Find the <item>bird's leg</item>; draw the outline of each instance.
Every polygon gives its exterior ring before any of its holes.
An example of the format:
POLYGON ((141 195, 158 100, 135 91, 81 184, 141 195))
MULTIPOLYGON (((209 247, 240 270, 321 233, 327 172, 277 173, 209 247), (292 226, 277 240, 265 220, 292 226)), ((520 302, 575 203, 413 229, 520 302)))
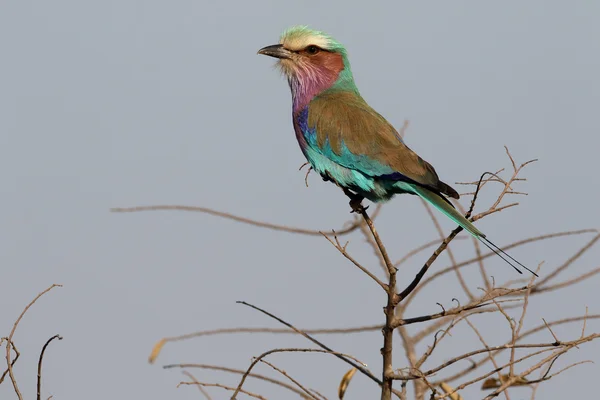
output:
POLYGON ((363 199, 364 201, 364 197, 358 194, 352 192, 346 188, 342 187, 342 189, 346 195, 350 198, 350 200, 349 204, 351 208, 351 213, 358 213, 360 214, 368 209, 368 205, 366 208, 362 204, 363 199))
POLYGON ((352 197, 349 203, 349 204, 351 208, 351 213, 355 213, 362 214, 362 212, 367 210, 370 206, 366 206, 366 207, 362 205, 362 200, 365 198, 361 196, 357 196, 353 198, 352 197))

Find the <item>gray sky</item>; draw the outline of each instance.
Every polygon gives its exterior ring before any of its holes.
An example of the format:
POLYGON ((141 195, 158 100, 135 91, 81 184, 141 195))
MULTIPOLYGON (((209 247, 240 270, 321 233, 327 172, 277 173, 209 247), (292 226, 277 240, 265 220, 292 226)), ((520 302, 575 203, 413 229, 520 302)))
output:
MULTIPOLYGON (((255 55, 258 48, 275 43, 284 27, 303 23, 329 32, 348 48, 356 81, 367 101, 399 128, 405 118, 411 121, 406 140, 448 183, 475 179, 484 171, 508 166, 502 145, 508 145, 517 160, 541 159, 526 171, 528 182, 518 187, 529 192, 519 207, 482 221, 478 226, 499 244, 554 231, 599 227, 600 187, 597 183, 600 94, 600 3, 592 1, 417 2, 315 1, 292 2, 271 1, 233 2, 109 0, 101 1, 4 2, 0 16, 0 165, 2 208, 0 213, 1 335, 5 336, 28 300, 52 283, 64 283, 33 307, 23 320, 14 339, 23 354, 15 370, 26 398, 35 396, 35 363, 43 342, 57 332, 66 337, 48 350, 44 373, 44 393, 58 399, 105 398, 192 399, 200 394, 193 388, 174 388, 182 377, 178 371, 163 371, 159 365, 176 362, 203 362, 245 368, 252 356, 277 346, 310 346, 303 338, 262 335, 201 338, 167 346, 155 366, 146 363, 151 346, 161 337, 220 327, 278 325, 255 311, 235 304, 236 299, 255 303, 302 327, 342 327, 382 322, 383 293, 322 239, 261 230, 200 214, 170 212, 109 214, 109 207, 154 204, 201 205, 264 220, 315 229, 338 228, 348 217, 347 201, 339 190, 312 174, 308 190, 298 169, 304 161, 291 129, 289 89, 268 58, 255 55)), ((437 235, 417 198, 402 195, 386 206, 377 226, 395 258, 437 235)), ((597 278, 531 304, 527 326, 569 315, 598 312, 597 278)), ((302 355, 274 356, 271 361, 332 398, 346 366, 326 356, 302 355)), ((581 397, 597 389, 598 364, 579 367, 541 388, 539 398, 581 397)), ((512 253, 531 266, 545 259, 548 270, 566 260, 589 236, 544 242, 512 253)), ((381 334, 375 333, 322 339, 338 350, 355 354, 379 373, 381 334)), ((436 301, 448 304, 460 293, 452 276, 413 305, 410 315, 437 311, 436 301)), ((475 345, 473 333, 465 329, 439 350, 438 361, 475 345)), ((500 316, 482 320, 490 344, 499 344, 510 338, 506 323, 500 316)), ((374 398, 378 388, 359 375, 351 385, 347 399, 374 398)), ((594 342, 558 361, 561 365, 581 359, 600 359, 600 346, 594 342)), ((373 264, 372 251, 355 234, 349 248, 358 259, 373 264)), ((579 260, 567 278, 597 267, 598 249, 579 260)), ((496 259, 488 264, 499 282, 515 276, 496 259)), ((232 376, 196 371, 202 381, 238 382, 232 376)), ((399 271, 400 283, 412 278, 424 255, 399 271)), ((578 328, 557 330, 566 340, 578 334, 578 328)), ((0 385, 0 398, 13 398, 10 385, 0 385)), ((405 366, 402 350, 397 349, 395 367, 405 366)), ((530 389, 517 389, 513 398, 528 398, 530 389)), ((456 248, 462 259, 473 254, 469 247, 456 248)), ((464 394, 477 398, 484 396, 476 387, 464 394)), ((249 382, 247 388, 260 391, 265 387, 249 382)), ((282 398, 283 394, 270 388, 271 398, 282 398)), ((588 329, 599 331, 599 324, 591 322, 588 329)), ((446 256, 434 268, 446 267, 446 256)), ((546 332, 535 339, 552 340, 546 332)), ((226 394, 213 390, 216 399, 226 394)))

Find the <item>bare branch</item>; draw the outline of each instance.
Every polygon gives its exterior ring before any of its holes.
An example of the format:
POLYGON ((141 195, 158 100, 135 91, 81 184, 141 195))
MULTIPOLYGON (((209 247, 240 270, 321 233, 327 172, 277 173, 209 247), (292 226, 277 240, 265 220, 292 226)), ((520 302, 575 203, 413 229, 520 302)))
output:
POLYGON ((583 247, 560 266, 555 269, 555 270, 548 274, 542 279, 538 282, 537 286, 541 286, 552 279, 570 266, 588 250, 597 243, 600 238, 600 234, 598 234, 583 247))
POLYGON ((544 292, 554 291, 555 290, 560 289, 576 284, 585 280, 599 273, 600 273, 600 266, 588 272, 571 279, 555 284, 542 287, 537 286, 533 289, 533 293, 538 294, 544 292))
POLYGON ((504 146, 506 152, 512 164, 514 172, 517 172, 518 170, 516 163, 513 158, 509 151, 507 146, 504 146))
POLYGON ((205 390, 201 383, 198 381, 196 377, 187 371, 182 371, 182 373, 191 379, 194 384, 196 384, 199 390, 204 397, 208 400, 212 400, 212 398, 209 393, 205 390))
POLYGON ((366 268, 352 257, 349 254, 346 249, 347 244, 342 246, 337 236, 334 231, 332 231, 333 235, 333 240, 324 233, 321 234, 336 248, 344 257, 350 261, 357 267, 366 274, 380 286, 384 291, 388 292, 388 286, 385 284, 378 278, 366 268))
MULTIPOLYGON (((271 354, 283 352, 304 352, 319 353, 330 354, 347 361, 347 359, 352 359, 357 363, 361 363, 363 369, 367 369, 364 366, 366 365, 359 360, 347 354, 324 350, 319 349, 301 348, 281 348, 279 349, 274 349, 267 351, 263 353, 259 356, 254 359, 246 371, 243 375, 239 383, 235 392, 232 397, 233 400, 239 391, 240 392, 243 385, 247 377, 250 373, 255 365, 261 360, 265 357, 271 354)), ((371 372, 367 370, 369 375, 373 376, 371 372)))
POLYGON ((292 325, 278 317, 258 307, 246 302, 242 301, 237 301, 236 303, 245 305, 263 313, 264 314, 276 320, 286 326, 292 329, 303 336, 323 349, 339 358, 345 362, 356 368, 362 373, 378 384, 382 386, 382 382, 377 378, 367 369, 362 365, 357 364, 351 360, 345 357, 340 353, 336 352, 330 348, 306 333, 296 328, 292 325))
POLYGON ((519 205, 519 203, 518 202, 514 202, 503 206, 501 206, 494 208, 489 209, 476 215, 471 218, 472 221, 476 221, 482 218, 495 213, 500 212, 506 209, 519 205))
POLYGON ((466 182, 455 182, 455 184, 460 185, 471 185, 483 187, 485 185, 489 182, 499 182, 503 184, 507 183, 498 175, 505 170, 505 168, 501 168, 494 173, 490 172, 485 172, 480 179, 476 181, 466 182), (485 175, 489 175, 489 177, 484 179, 485 175))
MULTIPOLYGON (((526 377, 526 376, 550 362, 551 362, 577 345, 594 339, 594 336, 598 337, 599 335, 591 335, 586 338, 573 342, 554 352, 549 356, 545 358, 528 369, 522 373, 511 377, 504 382, 500 387, 486 397, 485 399, 491 399, 495 397, 500 393, 505 390, 509 387, 515 382, 526 377)), ((550 377, 546 377, 546 379, 550 379, 550 377)), ((563 371, 562 369, 559 373, 563 371)))
POLYGON ((367 243, 371 248, 376 258, 378 259, 380 267, 389 280, 389 271, 386 265, 385 261, 378 248, 377 244, 374 239, 371 233, 369 228, 365 224, 361 224, 360 230, 367 243))
POLYGON ((585 335, 585 333, 588 317, 588 308, 586 305, 586 309, 583 321, 581 336, 582 339, 585 335))
MULTIPOLYGON (((181 364, 172 364, 163 366, 164 369, 177 368, 197 368, 220 371, 241 375, 245 374, 245 370, 229 368, 221 366, 215 365, 200 364, 188 363, 183 363, 181 364)), ((268 382, 279 386, 287 389, 305 398, 304 393, 293 386, 279 380, 264 375, 253 373, 251 373, 247 376, 268 382)))
MULTIPOLYGON (((579 365, 590 363, 594 362, 590 360, 585 360, 583 361, 577 362, 569 365, 565 367, 553 374, 549 375, 548 374, 548 373, 550 371, 550 367, 548 370, 543 377, 543 378, 537 381, 530 381, 530 383, 537 383, 551 379, 551 378, 556 376, 567 370, 579 365)), ((557 357, 553 360, 555 360, 559 357, 557 357)))
MULTIPOLYGON (((514 361, 515 357, 515 350, 514 346, 516 343, 517 339, 520 335, 521 329, 522 329, 526 313, 529 303, 529 299, 532 289, 533 284, 536 278, 537 274, 531 277, 528 284, 526 294, 525 292, 521 316, 518 323, 516 327, 512 323, 512 343, 513 347, 511 350, 511 361, 514 361)), ((511 364, 510 371, 511 377, 514 373, 514 364, 511 364)), ((540 263, 536 269, 536 273, 538 273, 543 263, 540 263)), ((501 305, 495 302, 497 306, 501 309, 501 305)))
POLYGON ((402 319, 395 319, 393 326, 395 327, 427 321, 435 319, 459 314, 463 312, 468 311, 482 307, 489 306, 491 301, 499 297, 505 296, 527 290, 527 287, 520 287, 522 288, 510 289, 502 289, 500 288, 494 289, 479 299, 472 302, 465 306, 460 306, 447 310, 438 313, 417 317, 402 319))
MULTIPOLYGON (((274 224, 242 217, 232 214, 215 210, 209 208, 203 207, 176 205, 154 205, 152 206, 142 206, 122 208, 111 208, 110 211, 117 213, 125 213, 149 211, 171 210, 197 212, 203 213, 259 227, 273 230, 305 235, 316 236, 321 235, 320 230, 314 230, 291 227, 284 225, 274 224)), ((337 233, 340 237, 357 229, 361 223, 360 219, 355 219, 347 228, 337 229, 337 233)))
POLYGON ((240 392, 254 398, 262 400, 267 400, 266 398, 260 395, 241 389, 237 390, 237 389, 232 387, 217 383, 207 383, 195 381, 196 382, 185 382, 181 381, 177 386, 177 388, 184 385, 198 385, 206 387, 216 387, 224 389, 229 391, 233 391, 240 392))
POLYGON ((387 299, 387 303, 384 308, 384 312, 386 319, 382 332, 384 337, 383 344, 381 351, 383 364, 382 371, 382 389, 381 400, 390 400, 393 392, 399 397, 401 395, 393 389, 393 380, 390 376, 393 374, 392 359, 394 321, 396 312, 396 307, 400 300, 396 294, 396 276, 397 270, 393 264, 381 239, 375 227, 373 222, 367 213, 365 208, 360 205, 359 211, 370 230, 380 252, 382 258, 388 271, 387 299))
MULTIPOLYGON (((444 338, 445 336, 449 335, 450 327, 445 330, 441 330, 435 333, 434 338, 433 344, 430 346, 428 346, 428 348, 418 361, 416 362, 414 367, 418 369, 422 366, 422 365, 433 352, 435 349, 438 343, 438 335, 441 331, 442 333, 442 337, 441 335, 440 340, 444 338)), ((453 321, 452 321, 451 325, 455 322, 453 321)))
MULTIPOLYGON (((597 233, 597 229, 584 229, 586 230, 568 231, 558 232, 534 237, 521 240, 504 246, 499 246, 506 251, 531 243, 549 239, 589 233, 597 233)), ((444 275, 453 271, 454 267, 450 266, 435 272, 425 279, 423 281, 421 285, 403 301, 403 306, 405 309, 412 300, 417 292, 421 290, 433 281, 444 275)), ((496 255, 492 252, 488 252, 479 257, 475 257, 459 263, 457 264, 457 268, 461 268, 496 255)), ((538 289, 534 288, 532 293, 536 293, 538 289)), ((541 285, 542 281, 538 281, 537 286, 541 285)), ((588 250, 591 247, 586 246, 588 250)))
POLYGON ((19 323, 25 314, 34 303, 43 295, 51 290, 55 287, 63 287, 59 284, 54 284, 49 287, 37 295, 25 308, 16 320, 10 333, 7 340, 6 351, 6 359, 10 378, 13 385, 14 390, 19 400, 23 400, 22 394, 20 392, 12 370, 11 356, 10 352, 13 341, 13 337, 17 327, 19 323))
MULTIPOLYGON (((14 342, 10 345, 12 345, 12 349, 15 353, 15 357, 12 361, 11 363, 11 367, 14 367, 15 364, 20 355, 14 343, 14 342)), ((5 377, 8 373, 10 369, 7 368, 0 377, 0 384, 4 381, 5 377)), ((0 347, 4 341, 8 341, 8 337, 4 337, 0 339, 0 347)))
MULTIPOLYGON (((490 358, 486 357, 472 364, 470 367, 458 372, 451 376, 444 379, 444 381, 449 382, 453 381, 462 377, 473 370, 482 367, 490 358)), ((562 325, 585 320, 585 316, 578 317, 574 317, 557 320, 548 323, 548 326, 562 325)), ((542 324, 522 333, 518 339, 520 341, 529 336, 546 329, 545 324, 542 324)), ((501 351, 505 350, 510 347, 511 340, 505 344, 508 347, 492 350, 494 355, 501 351)), ((587 316, 587 319, 600 319, 600 314, 587 316)))
MULTIPOLYGON (((443 317, 429 325, 423 328, 412 336, 412 340, 416 343, 418 343, 429 335, 439 330, 447 321, 450 316, 446 317, 443 317)), ((458 322, 465 316, 469 316, 477 314, 493 312, 497 312, 497 309, 493 308, 477 308, 479 309, 472 310, 463 314, 455 320, 458 322)), ((510 309, 515 308, 521 306, 518 304, 513 305, 509 305, 504 307, 506 309, 510 309)))
MULTIPOLYGON (((452 231, 433 253, 417 274, 413 280, 398 296, 400 301, 402 301, 408 297, 415 289, 420 282, 423 277, 430 267, 440 254, 445 250, 448 245, 456 236, 463 228, 459 226, 452 231)), ((402 306, 406 308, 406 304, 402 306)))
MULTIPOLYGON (((453 253, 449 246, 446 251, 454 270, 458 280, 463 290, 466 295, 471 301, 475 298, 473 294, 469 289, 460 270, 456 267, 457 263, 453 253)), ((420 199, 425 208, 437 231, 440 238, 440 240, 444 240, 445 236, 439 221, 437 217, 433 212, 431 208, 424 199, 420 199)))
POLYGON ((44 345, 42 349, 39 357, 37 373, 37 400, 41 400, 41 384, 42 364, 43 358, 45 351, 47 347, 50 343, 52 341, 55 339, 62 340, 63 338, 59 335, 57 334, 48 339, 46 343, 44 345))
MULTIPOLYGON (((595 339, 600 337, 600 334, 591 334, 582 339, 578 339, 574 341, 564 342, 557 346, 556 344, 552 343, 524 344, 518 344, 514 345, 508 344, 497 346, 489 347, 472 351, 453 358, 436 367, 422 373, 423 375, 428 376, 438 372, 457 362, 471 357, 478 354, 499 350, 503 350, 515 348, 539 348, 544 349, 551 348, 555 348, 559 346, 566 347, 572 347, 595 339)), ((392 379, 403 380, 409 380, 418 379, 419 376, 400 374, 395 374, 392 379)), ((514 362, 515 364, 523 360, 522 359, 514 362)), ((505 367, 510 365, 510 363, 505 365, 505 367)), ((448 381, 448 379, 444 379, 444 381, 448 381)))
MULTIPOLYGON (((446 393, 445 395, 436 397, 436 399, 442 399, 450 396, 466 387, 471 385, 484 379, 498 372, 499 371, 495 369, 481 376, 477 377, 462 384, 456 387, 453 392, 446 393)), ((531 353, 513 362, 512 361, 505 364, 500 367, 500 371, 505 368, 508 367, 514 363, 519 363, 525 360, 533 357, 542 353, 550 351, 549 349, 544 349, 533 353, 531 353)))
MULTIPOLYGON (((200 331, 179 336, 167 337, 160 339, 154 347, 149 358, 150 363, 154 362, 162 350, 166 343, 186 340, 199 337, 219 335, 230 334, 255 333, 284 334, 297 334, 299 333, 291 329, 283 328, 255 327, 237 327, 235 328, 226 328, 200 331)), ((372 325, 344 328, 303 329, 301 331, 311 335, 318 334, 351 334, 375 331, 381 330, 383 326, 380 324, 372 325)))
MULTIPOLYGON (((489 349, 489 346, 478 329, 477 330, 476 326, 469 321, 466 317, 465 320, 470 327, 472 329, 479 339, 482 345, 487 349, 489 349)), ((489 357, 495 369, 498 370, 498 374, 499 378, 502 378, 502 375, 500 371, 499 366, 495 359, 494 355, 490 352, 489 357)), ((509 398, 508 392, 505 392, 506 398, 507 400, 511 400, 509 398)))
POLYGON ((554 343, 557 345, 561 344, 559 340, 548 324, 544 318, 542 318, 544 324, 549 331, 553 337, 555 341, 554 343))
POLYGON ((274 365, 263 359, 259 361, 269 366, 281 374, 286 377, 302 390, 304 392, 312 399, 319 400, 318 398, 314 396, 311 392, 294 379, 288 374, 274 365))
MULTIPOLYGON (((398 267, 412 257, 421 252, 431 247, 440 243, 440 239, 436 239, 428 242, 408 252, 397 261, 394 264, 395 267, 398 267)), ((463 240, 467 239, 467 236, 458 236, 453 240, 463 240)))
MULTIPOLYGON (((485 269, 485 267, 482 257, 481 246, 479 240, 471 236, 470 238, 473 244, 477 259, 477 264, 478 264, 482 280, 484 284, 486 291, 490 291, 493 285, 492 285, 485 269)), ((461 204, 456 200, 455 204, 458 210, 462 213, 466 215, 467 214, 461 204)), ((455 270, 459 270, 455 263, 454 262, 452 266, 455 270)), ((459 239, 458 236, 455 240, 459 239)))
MULTIPOLYGON (((387 251, 376 229, 372 220, 367 213, 365 208, 361 208, 361 214, 365 222, 369 228, 376 243, 378 247, 382 257, 388 270, 390 277, 396 273, 396 269, 388 256, 387 251)), ((388 284, 389 288, 392 289, 392 284, 388 284)))

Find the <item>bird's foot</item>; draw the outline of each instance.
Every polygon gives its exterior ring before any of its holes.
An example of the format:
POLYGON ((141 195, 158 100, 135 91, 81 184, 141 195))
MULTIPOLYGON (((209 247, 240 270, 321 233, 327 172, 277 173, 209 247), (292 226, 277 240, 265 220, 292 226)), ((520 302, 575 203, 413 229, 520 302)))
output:
POLYGON ((354 213, 356 213, 361 214, 369 208, 369 206, 363 206, 362 203, 363 197, 361 196, 355 196, 357 197, 352 197, 349 203, 350 206, 352 210, 349 212, 354 213))
POLYGON ((363 199, 364 201, 364 197, 358 194, 352 192, 346 188, 342 187, 343 192, 350 198, 349 206, 350 204, 351 209, 350 213, 356 213, 361 214, 368 209, 368 205, 366 208, 362 204, 363 199))
POLYGON ((354 213, 361 214, 369 209, 369 206, 366 206, 366 207, 362 205, 363 198, 361 197, 356 197, 350 200, 350 208, 353 210, 349 213, 354 213))

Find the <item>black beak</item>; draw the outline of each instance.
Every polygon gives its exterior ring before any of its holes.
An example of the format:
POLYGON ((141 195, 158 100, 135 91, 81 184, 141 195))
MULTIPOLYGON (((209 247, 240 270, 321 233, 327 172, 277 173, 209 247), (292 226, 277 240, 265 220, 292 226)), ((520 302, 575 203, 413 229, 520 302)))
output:
POLYGON ((281 59, 290 59, 292 52, 291 52, 285 48, 280 44, 276 44, 278 45, 273 45, 267 46, 259 50, 257 54, 267 55, 268 56, 281 59))

